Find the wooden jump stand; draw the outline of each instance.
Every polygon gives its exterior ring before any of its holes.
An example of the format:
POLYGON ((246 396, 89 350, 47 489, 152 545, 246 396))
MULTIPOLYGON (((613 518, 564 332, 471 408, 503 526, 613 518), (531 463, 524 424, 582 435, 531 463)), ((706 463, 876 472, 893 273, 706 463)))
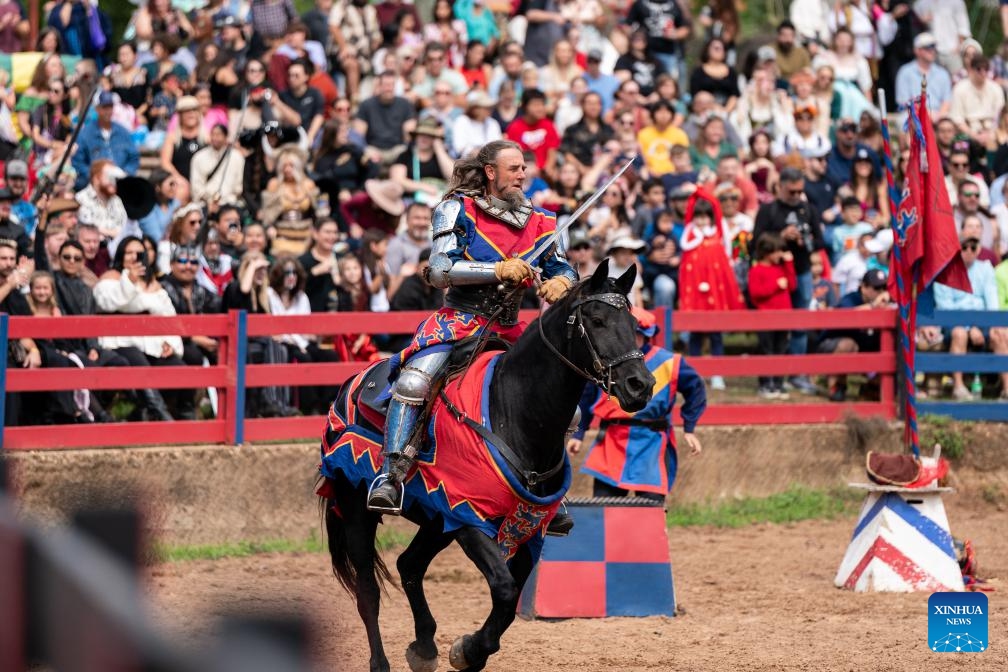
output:
MULTIPOLYGON (((939 486, 936 480, 924 487, 914 488, 880 485, 873 483, 849 483, 850 487, 866 490, 866 496, 851 539, 835 579, 835 586, 861 592, 911 592, 918 591, 937 592, 964 591, 964 586, 942 497, 942 493, 953 492, 952 488, 939 486)), ((920 458, 924 465, 936 465, 940 455, 940 446, 936 445, 933 456, 920 458)))

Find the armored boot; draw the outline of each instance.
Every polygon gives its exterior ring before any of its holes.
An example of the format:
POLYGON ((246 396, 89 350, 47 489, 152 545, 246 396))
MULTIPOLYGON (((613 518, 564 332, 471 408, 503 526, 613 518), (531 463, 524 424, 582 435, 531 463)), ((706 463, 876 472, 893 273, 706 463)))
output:
POLYGON ((422 419, 433 382, 449 354, 447 350, 423 352, 408 360, 395 383, 386 419, 384 446, 385 458, 381 473, 375 479, 369 492, 367 505, 369 510, 396 515, 401 515, 403 484, 418 452, 421 432, 416 432, 417 426, 422 419), (410 439, 418 434, 414 444, 410 444, 410 439))
POLYGON ((402 512, 402 499, 403 485, 418 449, 413 445, 409 445, 408 441, 423 410, 422 405, 405 401, 395 392, 388 407, 388 415, 385 420, 385 459, 382 465, 382 472, 375 480, 368 495, 368 509, 397 516, 402 512))
POLYGON ((385 448, 385 457, 382 467, 382 472, 375 480, 368 495, 367 508, 371 511, 401 515, 403 484, 414 461, 418 448, 407 444, 408 440, 423 409, 421 405, 407 403, 394 396, 390 403, 386 423, 385 448))

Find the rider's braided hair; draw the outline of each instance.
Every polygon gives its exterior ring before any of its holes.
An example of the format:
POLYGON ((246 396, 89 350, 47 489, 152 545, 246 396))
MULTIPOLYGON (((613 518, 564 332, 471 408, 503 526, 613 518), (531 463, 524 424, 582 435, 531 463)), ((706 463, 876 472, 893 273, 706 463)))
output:
POLYGON ((487 143, 477 152, 456 160, 449 184, 445 191, 446 195, 460 193, 470 196, 475 196, 483 194, 487 185, 485 166, 495 164, 500 153, 506 149, 515 149, 521 152, 521 147, 516 142, 508 140, 498 140, 487 143))

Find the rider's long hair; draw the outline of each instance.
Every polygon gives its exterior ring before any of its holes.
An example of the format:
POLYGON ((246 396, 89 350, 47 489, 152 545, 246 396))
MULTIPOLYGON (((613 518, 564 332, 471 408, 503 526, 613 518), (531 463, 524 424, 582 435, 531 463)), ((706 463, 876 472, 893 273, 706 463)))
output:
POLYGON ((487 183, 487 179, 484 166, 495 164, 500 153, 506 149, 515 149, 521 152, 521 147, 516 142, 508 140, 496 140, 486 144, 477 152, 459 159, 455 163, 450 181, 445 191, 446 195, 460 193, 470 196, 475 196, 484 193, 487 183))

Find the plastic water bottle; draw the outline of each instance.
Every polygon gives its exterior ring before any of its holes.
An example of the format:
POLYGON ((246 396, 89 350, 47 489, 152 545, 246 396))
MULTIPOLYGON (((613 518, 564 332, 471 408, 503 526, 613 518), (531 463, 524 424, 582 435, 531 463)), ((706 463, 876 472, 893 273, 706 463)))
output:
POLYGON ((982 399, 982 390, 983 388, 981 379, 979 374, 975 374, 972 381, 970 388, 971 395, 973 399, 978 400, 982 399))

